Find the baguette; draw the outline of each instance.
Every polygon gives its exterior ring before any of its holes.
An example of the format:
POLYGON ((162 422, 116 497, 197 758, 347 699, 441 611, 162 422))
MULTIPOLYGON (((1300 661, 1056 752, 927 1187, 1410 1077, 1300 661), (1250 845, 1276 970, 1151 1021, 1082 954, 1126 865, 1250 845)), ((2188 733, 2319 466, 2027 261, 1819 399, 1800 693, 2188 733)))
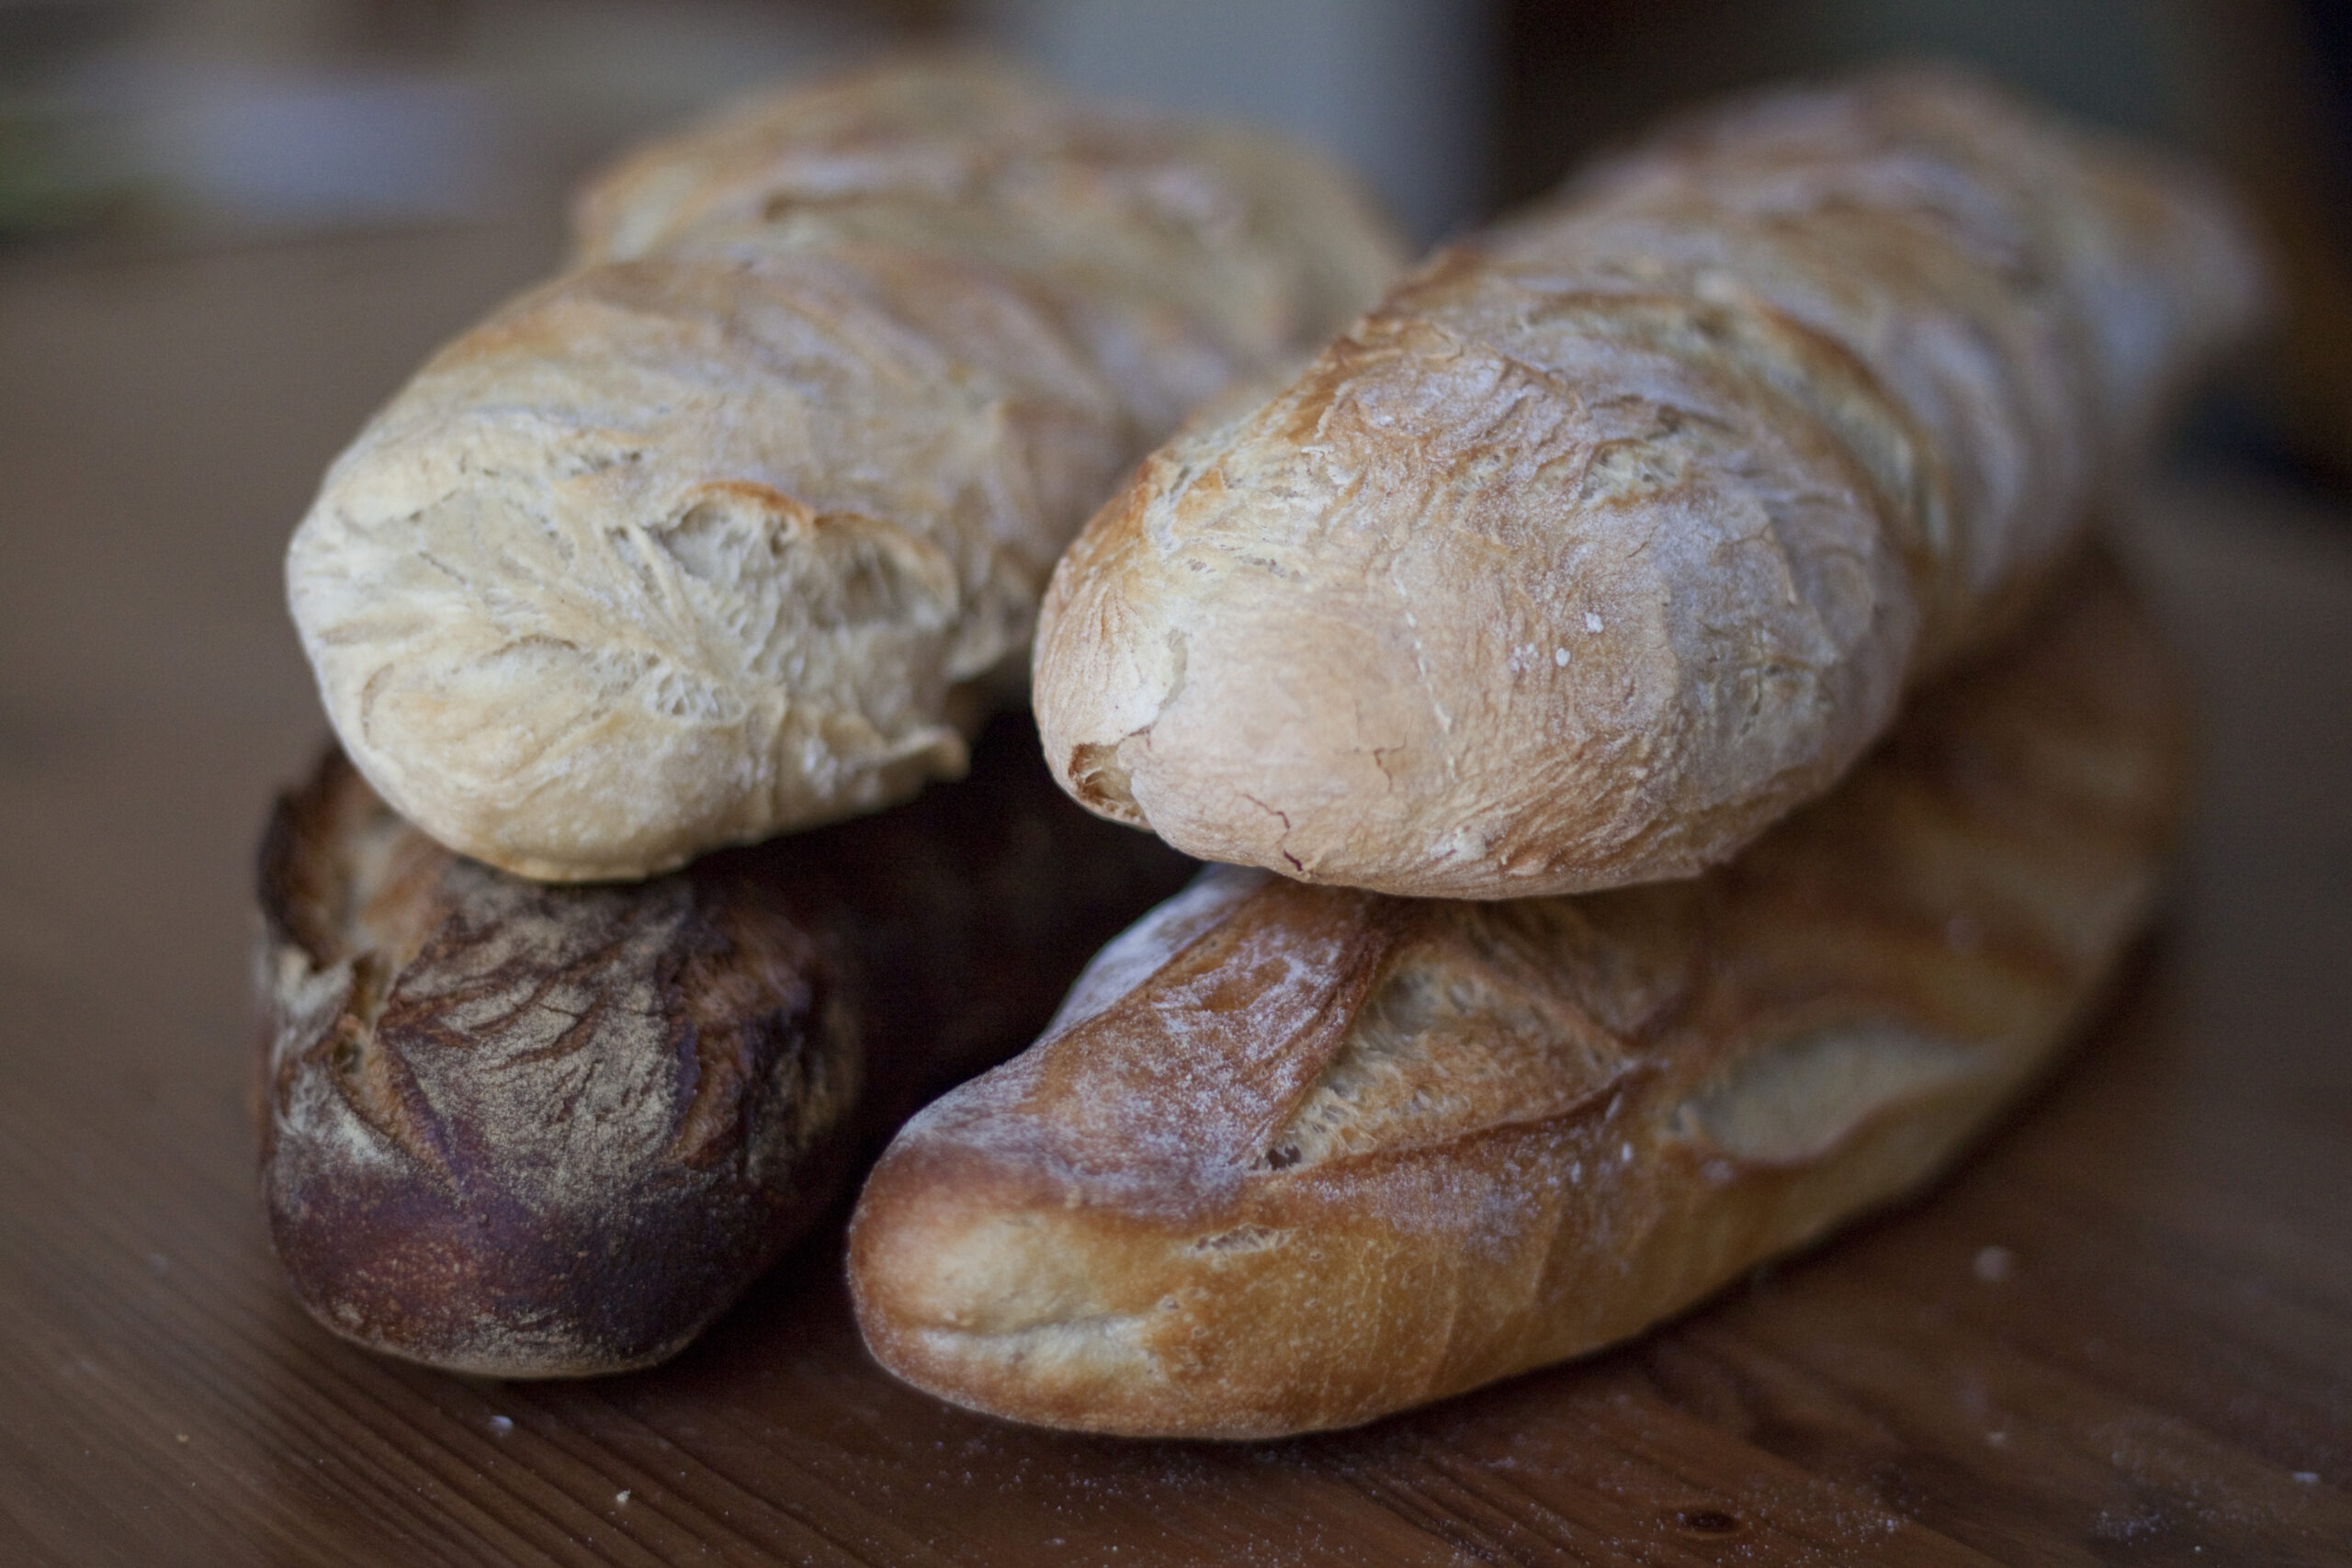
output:
POLYGON ((393 815, 335 754, 274 813, 262 859, 263 1185, 275 1247, 300 1300, 329 1329, 371 1348, 453 1371, 502 1377, 582 1376, 648 1365, 673 1354, 737 1298, 837 1195, 852 1165, 922 1100, 1032 1039, 1093 948, 1188 875, 1193 864, 1148 839, 1092 820, 1061 797, 1041 768, 1028 727, 1007 718, 979 742, 969 779, 881 816, 702 861, 686 873, 619 887, 548 887, 458 858, 393 815))
POLYGON ((1922 695, 1893 738, 1836 791, 1702 879, 1571 897, 1499 902, 1408 900, 1217 867, 1103 951, 1038 1045, 931 1105, 899 1133, 866 1184, 850 1232, 851 1281, 862 1332, 884 1367, 950 1402, 1023 1421, 1116 1434, 1244 1438, 1347 1426, 1607 1345, 1689 1305, 1748 1268, 1918 1187, 2048 1064, 2149 913, 2182 803, 2183 735, 2170 673, 2141 615, 2105 567, 2090 569, 2009 652, 1922 695))
POLYGON ((970 726, 1018 687, 1038 596, 1059 549, 1127 466, 1200 397, 1320 343, 1385 283, 1398 255, 1388 233, 1329 169, 1263 137, 1078 108, 1023 78, 966 61, 900 67, 783 95, 633 157, 582 197, 577 265, 443 348, 338 458, 288 547, 288 600, 332 721, 352 760, 384 799, 447 846, 518 874, 562 881, 648 875, 703 852, 884 807, 964 768, 970 726))
POLYGON ((1891 723, 1904 692, 1995 640, 2064 561, 2093 490, 2139 444, 2186 373, 2247 326, 2258 294, 2255 262, 2225 204, 2190 173, 2080 139, 1962 81, 1898 74, 1833 91, 1778 95, 1698 120, 1599 168, 1555 203, 1444 253, 1419 270, 1271 400, 1233 401, 1149 459, 1060 563, 1041 617, 1033 688, 1050 762, 1079 800, 1202 857, 1401 895, 1486 898, 1577 892, 1697 874, 1832 784, 1891 723))

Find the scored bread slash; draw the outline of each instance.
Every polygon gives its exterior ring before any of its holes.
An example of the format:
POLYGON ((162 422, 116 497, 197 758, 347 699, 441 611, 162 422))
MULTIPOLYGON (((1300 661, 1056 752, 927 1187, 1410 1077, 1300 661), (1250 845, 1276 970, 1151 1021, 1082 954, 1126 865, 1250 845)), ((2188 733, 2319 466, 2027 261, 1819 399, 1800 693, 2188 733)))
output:
POLYGON ((1830 795, 1776 827, 1733 863, 1693 880, 1582 896, 1489 902, 1411 900, 1219 866, 1106 948, 1031 1050, 936 1101, 903 1128, 871 1175, 851 1226, 851 1281, 862 1332, 886 1368, 946 1400, 1019 1421, 1143 1437, 1259 1438, 1354 1424, 1617 1341, 1934 1175, 2049 1063, 2150 917, 2184 802, 2185 736, 2173 671, 2113 568, 2094 560, 2070 578, 2011 647, 1920 694, 1892 736, 1830 795))
POLYGON ((275 1247, 298 1296, 325 1326, 368 1348, 461 1372, 515 1378, 591 1375, 650 1364, 674 1353, 729 1305, 837 1196, 854 1162, 927 1095, 1017 1050, 1046 1022, 1061 991, 1102 941, 1189 875, 1193 864, 1148 838, 1091 818, 1054 789, 1025 724, 1006 718, 981 739, 969 777, 884 815, 701 861, 687 872, 628 886, 562 886, 534 883, 456 856, 390 812, 336 754, 273 814, 262 861, 263 1184, 275 1247))
POLYGON ((1204 858, 1398 895, 1490 898, 1579 892, 1697 874, 1831 785, 1890 725, 1907 690, 2002 636, 2074 549, 2087 506, 2142 446, 2188 374, 2246 333, 2260 299, 2257 262, 2226 200, 2194 172, 2073 132, 1963 79, 1892 73, 1826 90, 1775 93, 1670 128, 1539 205, 1430 259, 1276 394, 1210 412, 1151 457, 1065 554, 1042 608, 1033 686, 1049 761, 1079 800, 1204 858))

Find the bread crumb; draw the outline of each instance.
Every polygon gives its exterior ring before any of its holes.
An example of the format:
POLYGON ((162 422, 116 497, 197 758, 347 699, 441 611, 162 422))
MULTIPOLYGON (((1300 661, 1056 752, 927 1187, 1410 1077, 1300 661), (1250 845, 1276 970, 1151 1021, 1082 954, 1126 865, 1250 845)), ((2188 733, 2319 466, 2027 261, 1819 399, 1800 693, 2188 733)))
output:
POLYGON ((616 1493, 615 1501, 616 1505, 628 1505, 633 1493, 628 1489, 625 1489, 616 1493))

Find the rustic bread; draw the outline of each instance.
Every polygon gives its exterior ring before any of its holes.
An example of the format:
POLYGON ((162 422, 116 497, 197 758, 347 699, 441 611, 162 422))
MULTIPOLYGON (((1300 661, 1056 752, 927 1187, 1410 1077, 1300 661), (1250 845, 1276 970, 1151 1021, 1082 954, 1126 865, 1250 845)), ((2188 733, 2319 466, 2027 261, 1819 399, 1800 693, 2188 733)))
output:
POLYGON ((652 1363, 677 1350, 741 1293, 836 1195, 853 1162, 925 1098, 1031 1040, 1093 948, 1188 875, 1193 864, 1152 840, 1086 817, 1053 788, 1027 726, 1006 719, 980 741, 968 780, 877 817, 702 861, 686 873, 623 886, 546 886, 458 858, 397 818, 335 754, 275 812, 263 854, 264 1186, 275 1245, 298 1295, 324 1325, 368 1347, 456 1371, 504 1377, 581 1376, 652 1363))
POLYGON ((2104 568, 2075 582, 2011 652, 1922 694, 1893 737, 1833 793, 1702 879, 1572 897, 1499 902, 1408 900, 1218 867, 1113 943, 1080 978, 1051 1032, 1026 1054, 934 1102, 904 1128, 872 1173, 853 1222, 850 1267, 860 1326, 884 1366, 946 1400, 1019 1420, 1120 1434, 1247 1438, 1348 1425, 1602 1346, 1681 1309, 1751 1266, 1917 1187, 2047 1064, 2152 909, 2162 854, 2181 808, 2182 731, 2170 675, 2143 620, 2104 568))
POLYGON ((576 267, 515 301, 435 355, 335 463, 288 550, 288 597, 331 717, 351 758, 388 802, 447 845, 509 870, 555 880, 644 875, 701 852, 882 807, 964 767, 970 725, 1019 684, 1037 599, 1058 550, 1129 464, 1201 396, 1324 341, 1385 282, 1398 254, 1388 233, 1329 169, 1264 138, 1076 107, 1030 81, 966 61, 891 69, 779 96, 637 156, 584 196, 576 267))
POLYGON ((1391 893, 1484 898, 1573 892, 1695 874, 1832 784, 1890 723, 1905 689, 1996 637, 2065 557, 2094 487, 2140 441, 2185 373, 2248 324, 2257 292, 2253 257, 2222 201, 2192 175, 2070 134, 1977 87, 1939 76, 1901 75, 1736 106, 1601 165, 1554 204, 1442 253, 1269 400, 1232 401, 1149 459, 1057 568, 1040 623, 1033 694, 1051 763, 1080 800, 1203 857, 1391 893))

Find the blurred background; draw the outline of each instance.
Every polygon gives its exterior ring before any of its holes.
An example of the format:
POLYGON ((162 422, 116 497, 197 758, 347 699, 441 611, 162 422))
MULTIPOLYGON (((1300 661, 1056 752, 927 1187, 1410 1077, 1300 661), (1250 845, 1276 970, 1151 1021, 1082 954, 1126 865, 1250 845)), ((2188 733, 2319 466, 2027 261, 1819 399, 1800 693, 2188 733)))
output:
POLYGON ((2352 7, 2335 0, 0 0, 0 253, 98 255, 272 243, 420 226, 493 225, 513 235, 518 283, 559 254, 563 192, 583 171, 629 139, 758 85, 835 67, 897 47, 978 41, 1097 93, 1286 127, 1359 169, 1425 242, 1544 190, 1591 150, 1679 104, 1758 82, 1902 56, 1963 60, 2084 118, 2200 151, 2231 171, 2278 248, 2290 324, 2196 419, 2199 443, 2327 485, 2352 482, 2352 7))

